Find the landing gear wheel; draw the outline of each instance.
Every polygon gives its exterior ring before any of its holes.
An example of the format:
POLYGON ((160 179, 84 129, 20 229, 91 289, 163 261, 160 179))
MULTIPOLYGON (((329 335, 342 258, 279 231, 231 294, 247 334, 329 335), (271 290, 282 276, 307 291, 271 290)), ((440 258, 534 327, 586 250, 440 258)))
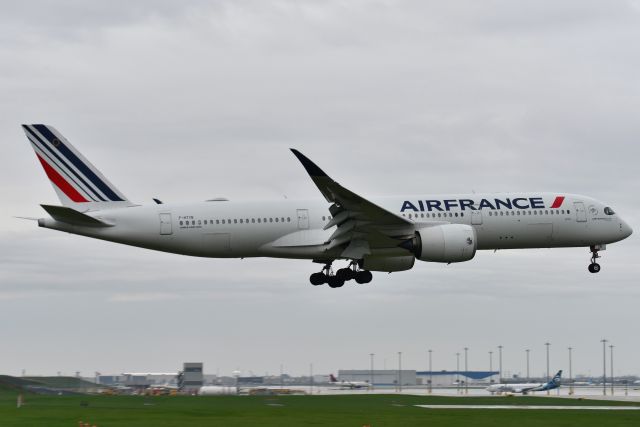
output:
POLYGON ((311 274, 310 279, 311 284, 315 286, 321 285, 327 282, 327 277, 324 273, 320 272, 316 273, 311 274))
POLYGON ((607 247, 604 245, 593 245, 589 248, 592 254, 591 259, 591 263, 588 268, 588 271, 592 273, 598 273, 601 269, 600 265, 595 261, 599 258, 600 258, 599 251, 599 250, 603 250, 607 247))
POLYGON ((365 270, 361 270, 355 273, 355 281, 360 284, 363 284, 371 282, 372 278, 372 273, 369 271, 365 270))
POLYGON ((354 278, 354 271, 347 267, 348 268, 344 268, 340 269, 336 272, 336 276, 339 277, 345 281, 348 281, 354 278))
POLYGON ((327 279, 328 285, 332 288, 338 288, 343 286, 345 282, 343 278, 341 278, 338 276, 328 276, 328 281, 327 279))

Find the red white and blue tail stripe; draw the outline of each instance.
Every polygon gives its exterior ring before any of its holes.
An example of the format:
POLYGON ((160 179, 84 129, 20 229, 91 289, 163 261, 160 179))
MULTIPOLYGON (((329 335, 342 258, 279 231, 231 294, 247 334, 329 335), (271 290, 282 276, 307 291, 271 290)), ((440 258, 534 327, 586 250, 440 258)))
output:
POLYGON ((79 152, 56 129, 51 126, 40 124, 22 125, 22 126, 37 156, 59 197, 63 205, 82 212, 128 206, 134 205, 112 184, 79 152))

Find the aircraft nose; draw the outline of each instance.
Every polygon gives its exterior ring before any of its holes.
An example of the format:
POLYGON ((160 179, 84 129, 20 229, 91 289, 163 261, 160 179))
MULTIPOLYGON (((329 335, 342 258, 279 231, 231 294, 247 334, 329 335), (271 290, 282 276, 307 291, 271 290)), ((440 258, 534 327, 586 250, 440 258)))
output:
POLYGON ((633 232, 632 228, 623 220, 620 220, 620 229, 624 237, 622 238, 626 238, 630 236, 633 232))

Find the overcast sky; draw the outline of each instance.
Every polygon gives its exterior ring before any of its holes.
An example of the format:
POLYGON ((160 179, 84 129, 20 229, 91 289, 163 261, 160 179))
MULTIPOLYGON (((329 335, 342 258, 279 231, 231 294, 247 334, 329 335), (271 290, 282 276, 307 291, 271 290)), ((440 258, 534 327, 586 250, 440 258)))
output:
POLYGON ((545 372, 544 342, 551 342, 551 370, 568 369, 568 346, 574 347, 574 373, 602 375, 602 337, 615 344, 615 372, 640 374, 638 329, 639 287, 638 143, 640 134, 640 2, 636 1, 179 1, 12 1, 0 13, 0 195, 0 374, 36 374, 150 371, 176 371, 184 361, 203 361, 207 373, 277 373, 282 363, 290 374, 306 374, 312 362, 316 373, 368 367, 370 353, 375 353, 376 368, 396 367, 398 351, 403 351, 403 367, 425 370, 427 349, 433 349, 433 369, 455 369, 455 353, 469 346, 469 369, 488 370, 490 352, 504 345, 504 372, 525 374, 525 349, 530 347, 532 375, 545 372), (344 185, 364 196, 483 191, 545 191, 585 194, 610 204, 637 232, 632 237, 603 251, 601 274, 589 274, 587 248, 481 252, 470 262, 450 266, 418 262, 411 272, 375 275, 373 283, 334 289, 310 286, 307 276, 318 269, 312 262, 266 259, 225 260, 192 258, 144 250, 47 230, 13 216, 46 216, 39 203, 60 204, 19 126, 22 122, 53 124, 132 201, 194 201, 223 196, 235 200, 322 197, 288 148, 298 148, 344 185))

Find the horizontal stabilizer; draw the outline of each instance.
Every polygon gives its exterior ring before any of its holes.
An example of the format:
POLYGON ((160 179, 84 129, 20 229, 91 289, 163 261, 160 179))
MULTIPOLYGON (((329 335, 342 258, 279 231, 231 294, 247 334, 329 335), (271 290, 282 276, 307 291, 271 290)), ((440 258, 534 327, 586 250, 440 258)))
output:
POLYGON ((68 207, 48 205, 41 205, 44 210, 54 219, 58 221, 73 225, 95 227, 110 227, 112 225, 68 207))

